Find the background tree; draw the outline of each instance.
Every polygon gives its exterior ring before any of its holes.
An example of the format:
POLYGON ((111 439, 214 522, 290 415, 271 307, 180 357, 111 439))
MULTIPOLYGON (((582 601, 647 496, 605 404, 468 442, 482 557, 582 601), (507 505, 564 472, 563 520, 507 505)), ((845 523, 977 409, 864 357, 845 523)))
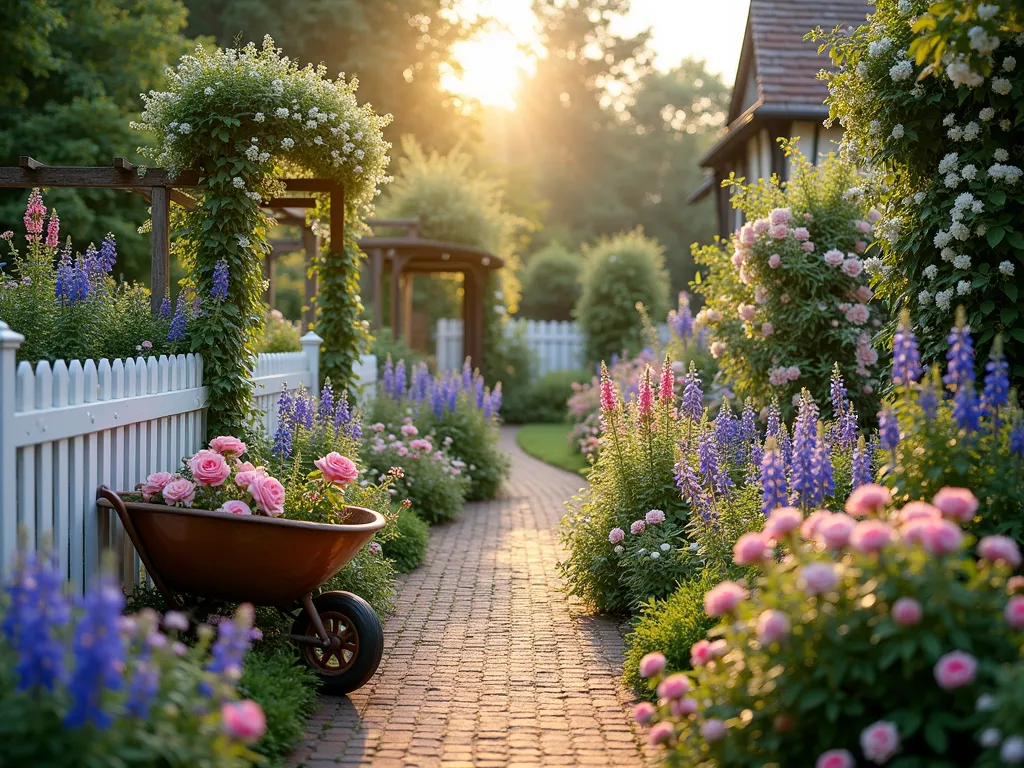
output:
POLYGON ((579 255, 571 252, 559 243, 552 243, 530 257, 521 275, 522 291, 518 314, 524 318, 553 321, 567 321, 572 319, 572 313, 581 291, 580 278, 584 262, 579 255))

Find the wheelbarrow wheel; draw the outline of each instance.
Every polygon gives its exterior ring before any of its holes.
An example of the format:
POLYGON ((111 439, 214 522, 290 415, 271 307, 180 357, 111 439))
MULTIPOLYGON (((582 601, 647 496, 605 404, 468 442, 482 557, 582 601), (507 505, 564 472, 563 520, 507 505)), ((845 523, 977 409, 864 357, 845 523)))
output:
MULTIPOLYGON (((326 649, 311 645, 300 645, 298 649, 300 660, 320 677, 322 693, 332 695, 343 695, 356 690, 367 682, 378 668, 383 652, 383 634, 380 622, 373 608, 362 598, 349 592, 333 591, 323 593, 313 598, 313 605, 328 635, 337 640, 332 648, 326 649)), ((293 623, 292 634, 317 637, 317 630, 304 610, 293 623)))

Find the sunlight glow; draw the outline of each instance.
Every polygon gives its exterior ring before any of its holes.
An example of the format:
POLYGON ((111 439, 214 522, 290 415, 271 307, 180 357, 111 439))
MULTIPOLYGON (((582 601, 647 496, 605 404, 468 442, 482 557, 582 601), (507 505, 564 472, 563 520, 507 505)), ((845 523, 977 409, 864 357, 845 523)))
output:
POLYGON ((532 70, 532 62, 529 56, 520 48, 514 35, 506 30, 486 32, 472 39, 459 42, 453 46, 454 57, 464 69, 460 75, 450 71, 442 76, 442 87, 490 106, 498 106, 511 109, 516 106, 515 95, 523 76, 532 70))

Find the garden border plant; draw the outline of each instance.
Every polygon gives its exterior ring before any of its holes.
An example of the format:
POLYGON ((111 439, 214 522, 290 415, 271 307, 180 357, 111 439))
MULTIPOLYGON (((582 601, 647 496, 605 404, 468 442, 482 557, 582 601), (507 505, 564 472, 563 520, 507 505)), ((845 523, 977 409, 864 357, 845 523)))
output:
MULTIPOLYGON (((314 175, 345 189, 344 217, 335 212, 334 221, 354 220, 376 194, 389 160, 381 131, 389 120, 355 101, 356 80, 329 80, 323 66, 300 68, 266 37, 261 48, 251 44, 239 49, 197 50, 168 73, 168 90, 145 93, 142 120, 132 126, 155 134, 155 144, 139 150, 176 176, 188 168, 197 171, 202 204, 182 216, 183 231, 177 244, 188 268, 189 280, 205 306, 193 336, 193 350, 203 355, 209 397, 208 428, 211 434, 238 432, 245 425, 251 406, 247 375, 255 359, 254 336, 263 315, 261 256, 268 251, 267 232, 271 222, 259 205, 280 194, 282 175, 314 175)), ((325 369, 340 385, 359 350, 347 326, 357 322, 358 287, 348 277, 353 260, 343 245, 344 233, 337 232, 322 266, 322 325, 326 342, 325 369)))

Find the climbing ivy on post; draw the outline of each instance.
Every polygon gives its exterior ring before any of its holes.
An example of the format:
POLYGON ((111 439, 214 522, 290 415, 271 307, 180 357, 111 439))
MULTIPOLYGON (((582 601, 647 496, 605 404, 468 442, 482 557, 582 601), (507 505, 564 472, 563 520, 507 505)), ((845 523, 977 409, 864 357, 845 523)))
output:
MULTIPOLYGON (((188 268, 187 281, 200 305, 193 321, 193 350, 203 355, 205 384, 209 387, 207 431, 214 433, 244 433, 251 405, 249 375, 255 360, 253 337, 263 316, 261 261, 268 249, 267 234, 272 223, 259 204, 282 193, 281 177, 311 177, 327 179, 345 191, 345 204, 338 218, 356 221, 386 179, 389 145, 383 140, 382 128, 389 121, 355 100, 356 80, 329 80, 323 67, 301 69, 278 50, 268 36, 260 49, 251 44, 239 49, 196 50, 169 73, 168 91, 145 93, 142 120, 133 126, 156 135, 155 144, 139 150, 176 176, 186 169, 197 172, 201 204, 184 216, 184 230, 177 248, 188 268)), ((332 326, 320 333, 328 339, 328 353, 338 360, 359 353, 354 332, 339 332, 337 317, 347 317, 358 303, 358 260, 333 255, 327 259, 321 276, 327 284, 321 314, 332 326)))
POLYGON ((318 262, 319 286, 317 328, 324 341, 321 358, 321 375, 330 379, 336 389, 354 390, 355 381, 353 371, 361 353, 370 343, 370 335, 363 317, 363 306, 359 293, 359 274, 361 254, 351 227, 346 227, 339 248, 336 248, 333 230, 330 251, 318 262))

